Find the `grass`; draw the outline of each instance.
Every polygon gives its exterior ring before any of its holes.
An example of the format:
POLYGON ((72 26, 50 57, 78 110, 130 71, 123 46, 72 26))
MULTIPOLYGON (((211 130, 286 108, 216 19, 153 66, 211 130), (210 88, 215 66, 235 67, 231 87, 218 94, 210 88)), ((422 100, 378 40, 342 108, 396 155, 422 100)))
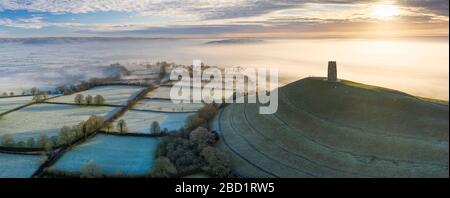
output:
POLYGON ((44 157, 36 155, 26 155, 6 154, 0 153, 0 178, 30 178, 33 174, 39 167, 44 160, 44 157))
POLYGON ((74 99, 77 94, 81 94, 85 96, 90 95, 93 97, 97 95, 102 95, 105 99, 105 104, 114 105, 126 105, 127 101, 130 99, 142 89, 142 87, 135 86, 115 85, 110 85, 108 86, 99 86, 79 93, 58 97, 54 99, 49 100, 49 102, 67 103, 71 103, 71 104, 75 103, 74 99))
POLYGON ((106 134, 100 134, 95 137, 76 147, 64 154, 50 169, 58 172, 62 172, 72 174, 80 174, 83 166, 92 160, 99 169, 102 174, 108 176, 148 176, 152 169, 155 158, 158 140, 154 138, 105 135, 106 134))
POLYGON ((280 89, 278 113, 271 115, 262 115, 258 112, 259 104, 235 104, 227 106, 216 120, 215 126, 221 133, 223 138, 220 147, 233 153, 233 162, 239 175, 250 177, 271 176, 280 177, 448 177, 448 106, 418 99, 412 96, 392 90, 346 81, 332 83, 316 78, 308 78, 288 85, 280 89))
MULTIPOLYGON (((147 94, 146 98, 156 98, 171 99, 170 95, 171 87, 159 87, 159 88, 147 94)), ((217 96, 213 96, 212 99, 219 99, 231 97, 233 94, 234 93, 233 90, 227 90, 223 89, 222 94, 222 96, 218 95, 217 96)), ((194 87, 191 91, 202 92, 203 90, 198 87, 194 87)), ((188 90, 191 88, 187 86, 183 88, 183 91, 188 90)))
POLYGON ((146 95, 146 97, 151 98, 159 98, 170 99, 170 92, 171 88, 169 87, 160 87, 150 92, 146 95))
POLYGON ((208 174, 204 173, 195 173, 197 174, 188 175, 182 178, 211 178, 208 174))
POLYGON ((0 98, 0 113, 2 113, 13 109, 29 103, 31 102, 33 97, 31 96, 25 96, 23 97, 18 97, 4 98, 0 98))
POLYGON ((133 133, 150 133, 150 125, 153 121, 157 121, 160 125, 161 130, 165 128, 169 130, 177 130, 183 127, 188 116, 196 114, 194 113, 164 113, 152 112, 140 111, 130 110, 125 113, 121 118, 117 119, 113 126, 117 125, 118 120, 123 119, 127 122, 128 132, 133 133))
POLYGON ((77 124, 82 121, 86 121, 91 115, 99 115, 107 117, 114 109, 110 107, 82 107, 71 105, 40 104, 39 104, 35 104, 6 115, 0 118, 0 136, 4 134, 13 134, 16 141, 25 141, 29 138, 35 138, 36 141, 41 133, 47 134, 49 136, 55 136, 63 126, 71 126, 77 124))
POLYGON ((202 103, 182 103, 176 104, 171 101, 172 100, 151 99, 146 99, 139 101, 132 109, 143 110, 161 111, 166 112, 193 112, 197 111, 203 107, 205 105, 202 103))

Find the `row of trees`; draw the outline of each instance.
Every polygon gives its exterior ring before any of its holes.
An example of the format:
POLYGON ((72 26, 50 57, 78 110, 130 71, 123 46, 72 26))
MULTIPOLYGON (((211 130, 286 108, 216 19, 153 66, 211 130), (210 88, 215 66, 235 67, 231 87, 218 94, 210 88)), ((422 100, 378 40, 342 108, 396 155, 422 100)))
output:
MULTIPOLYGON (((38 88, 36 87, 34 87, 29 90, 29 93, 34 96, 39 95, 48 95, 49 93, 50 92, 42 91, 38 88)), ((7 93, 9 92, 3 92, 0 96, 1 97, 8 97, 17 95, 15 93, 11 91, 11 92, 7 93)), ((22 95, 26 95, 26 92, 24 91, 23 90, 22 95)))
POLYGON ((65 145, 70 146, 79 139, 87 136, 91 134, 101 127, 105 121, 103 117, 99 116, 92 115, 87 121, 80 122, 79 124, 69 127, 70 126, 65 126, 61 128, 58 135, 50 137, 43 133, 35 141, 35 138, 30 138, 25 141, 15 141, 12 134, 4 134, 0 140, 1 146, 7 147, 28 148, 45 148, 46 150, 50 150, 56 147, 65 145))
POLYGON ((90 96, 92 95, 88 95, 85 97, 81 94, 77 94, 74 99, 75 104, 83 105, 81 104, 88 105, 103 105, 105 102, 105 98, 101 95, 97 95, 94 97, 90 96))
POLYGON ((0 96, 0 97, 4 97, 13 96, 15 95, 14 92, 10 92, 9 94, 6 92, 5 92, 1 95, 0 96))

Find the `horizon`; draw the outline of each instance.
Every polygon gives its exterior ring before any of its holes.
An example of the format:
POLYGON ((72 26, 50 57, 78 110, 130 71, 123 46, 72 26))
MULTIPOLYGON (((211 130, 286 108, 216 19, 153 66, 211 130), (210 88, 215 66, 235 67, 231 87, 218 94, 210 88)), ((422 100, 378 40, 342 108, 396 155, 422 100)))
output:
POLYGON ((361 37, 366 38, 448 36, 449 30, 448 1, 444 0, 420 1, 389 0, 341 1, 332 1, 320 0, 311 2, 299 0, 288 0, 280 2, 265 0, 252 1, 248 0, 236 0, 230 1, 220 0, 182 1, 178 0, 164 1, 138 1, 130 0, 122 1, 110 0, 84 1, 29 1, 5 0, 0 3, 0 38, 7 37, 154 37, 165 37, 170 38, 177 37, 200 38, 204 37, 227 38, 307 38, 311 37, 356 38, 361 37))

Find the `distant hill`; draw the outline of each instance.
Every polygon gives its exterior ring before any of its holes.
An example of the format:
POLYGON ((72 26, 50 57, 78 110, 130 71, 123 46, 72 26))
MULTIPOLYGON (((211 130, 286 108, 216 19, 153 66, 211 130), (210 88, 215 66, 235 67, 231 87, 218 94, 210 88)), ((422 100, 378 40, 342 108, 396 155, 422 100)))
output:
POLYGON ((325 81, 323 78, 307 78, 290 84, 279 89, 279 104, 278 113, 271 115, 259 115, 259 104, 230 104, 217 116, 214 126, 221 134, 222 138, 220 147, 231 152, 236 171, 243 176, 252 177, 448 177, 449 151, 449 107, 447 102, 422 99, 397 91, 343 80, 335 83, 325 81))

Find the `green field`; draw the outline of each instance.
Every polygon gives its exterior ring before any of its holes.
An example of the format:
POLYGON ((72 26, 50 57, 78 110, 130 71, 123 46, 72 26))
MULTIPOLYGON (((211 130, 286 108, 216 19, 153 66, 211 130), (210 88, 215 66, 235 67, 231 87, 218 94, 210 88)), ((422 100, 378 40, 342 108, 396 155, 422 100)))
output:
POLYGON ((214 128, 221 132, 222 140, 218 146, 233 154, 233 162, 238 173, 247 177, 448 177, 448 154, 449 149, 448 138, 448 105, 423 100, 397 91, 345 81, 331 83, 319 78, 307 78, 280 88, 278 112, 272 115, 259 115, 259 104, 232 104, 222 110, 214 123, 214 128))
POLYGON ((140 101, 133 107, 133 109, 140 110, 146 110, 162 112, 193 112, 197 111, 203 107, 205 105, 202 103, 177 103, 179 104, 174 103, 170 100, 154 99, 144 99, 140 101))
POLYGON ((0 119, 0 136, 6 134, 13 134, 16 141, 25 141, 29 138, 35 138, 36 141, 41 133, 51 136, 57 135, 60 129, 64 126, 70 126, 75 125, 82 121, 86 121, 91 115, 98 115, 107 117, 115 108, 111 107, 97 106, 82 107, 74 105, 46 104, 35 104, 3 116, 0 119))
POLYGON ((13 109, 27 104, 31 102, 33 97, 31 96, 25 96, 23 97, 16 97, 4 98, 0 98, 0 113, 2 113, 13 109))
POLYGON ((33 174, 39 167, 45 158, 41 156, 37 155, 26 155, 6 154, 0 153, 0 178, 30 178, 33 174))
POLYGON ((145 96, 148 98, 155 98, 170 99, 170 93, 171 87, 160 87, 150 92, 145 96))
POLYGON ((75 147, 63 155, 50 169, 57 172, 61 172, 73 174, 80 174, 84 165, 90 162, 94 162, 103 176, 148 176, 152 170, 158 144, 159 140, 154 138, 141 137, 119 136, 99 134, 93 138, 75 147))
POLYGON ((50 100, 48 102, 66 103, 71 103, 71 104, 75 103, 74 99, 77 94, 81 94, 85 97, 89 95, 93 97, 97 95, 102 95, 105 99, 105 104, 114 105, 126 105, 127 101, 135 96, 138 92, 144 88, 136 86, 114 85, 109 85, 107 86, 101 86, 95 87, 86 91, 80 92, 75 94, 58 97, 50 100))
POLYGON ((159 123, 161 130, 165 128, 169 130, 177 130, 185 126, 185 120, 191 115, 197 114, 195 113, 166 113, 143 111, 131 110, 126 112, 123 116, 116 120, 113 125, 116 128, 112 131, 118 132, 117 125, 118 121, 122 119, 126 121, 127 127, 128 128, 127 132, 132 133, 139 133, 150 134, 150 127, 151 123, 155 121, 159 123))

